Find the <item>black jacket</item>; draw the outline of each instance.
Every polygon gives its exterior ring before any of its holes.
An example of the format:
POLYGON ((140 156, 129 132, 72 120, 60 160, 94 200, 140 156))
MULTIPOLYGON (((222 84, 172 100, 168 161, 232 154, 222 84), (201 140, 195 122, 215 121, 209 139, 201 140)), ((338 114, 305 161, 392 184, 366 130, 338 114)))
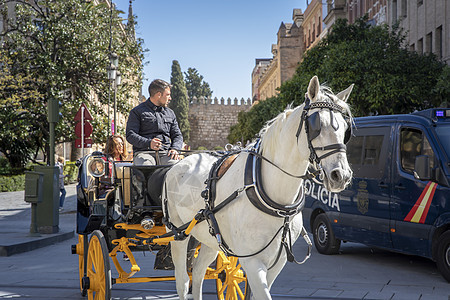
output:
POLYGON ((183 145, 183 138, 176 119, 175 113, 169 108, 156 106, 149 100, 146 101, 133 108, 130 112, 126 128, 126 138, 129 143, 133 145, 133 149, 134 153, 141 151, 145 151, 150 150, 150 140, 156 137, 160 139, 163 145, 161 150, 167 150, 172 149, 181 150, 183 145))

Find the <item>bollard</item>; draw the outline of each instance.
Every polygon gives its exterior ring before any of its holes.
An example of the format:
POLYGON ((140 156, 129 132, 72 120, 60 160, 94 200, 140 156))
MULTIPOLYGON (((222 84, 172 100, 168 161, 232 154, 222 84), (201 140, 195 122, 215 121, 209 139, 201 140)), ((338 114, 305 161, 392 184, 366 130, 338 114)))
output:
POLYGON ((37 204, 42 202, 43 194, 43 188, 44 174, 37 172, 31 172, 27 171, 29 172, 25 172, 25 188, 24 199, 26 203, 31 203, 31 219, 30 232, 28 236, 37 237, 41 236, 38 231, 37 226, 37 204))

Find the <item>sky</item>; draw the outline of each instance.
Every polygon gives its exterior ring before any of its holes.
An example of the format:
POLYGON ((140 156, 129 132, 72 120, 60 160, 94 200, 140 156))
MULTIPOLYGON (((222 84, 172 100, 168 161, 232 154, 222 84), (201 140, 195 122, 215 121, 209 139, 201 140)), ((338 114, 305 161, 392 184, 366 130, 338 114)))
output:
MULTIPOLYGON (((186 72, 188 68, 196 68, 213 91, 213 97, 222 98, 251 98, 251 75, 257 58, 272 58, 271 45, 277 43, 277 33, 281 22, 292 23, 293 8, 300 8, 304 12, 306 8, 306 0, 161 0, 157 1, 149 0, 133 0, 133 13, 137 17, 136 36, 144 40, 144 49, 150 50, 145 54, 144 67, 144 78, 143 95, 148 97, 148 86, 152 79, 158 78, 170 81, 172 61, 177 59, 180 64, 182 72, 186 72)), ((129 0, 112 0, 117 8, 125 12, 122 17, 126 19, 128 15, 129 0)))

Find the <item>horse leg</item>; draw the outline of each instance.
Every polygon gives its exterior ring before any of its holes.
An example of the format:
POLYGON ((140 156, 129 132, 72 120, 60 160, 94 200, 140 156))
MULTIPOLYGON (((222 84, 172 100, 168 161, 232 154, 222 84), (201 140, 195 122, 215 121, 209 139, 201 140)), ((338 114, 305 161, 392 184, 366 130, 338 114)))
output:
POLYGON ((241 265, 245 271, 247 275, 247 280, 252 292, 252 298, 250 299, 257 300, 272 300, 269 290, 267 279, 267 266, 258 259, 254 258, 241 259, 241 265))
POLYGON ((202 244, 199 253, 198 257, 195 259, 192 272, 192 295, 195 300, 202 300, 202 286, 204 279, 205 274, 208 267, 214 260, 217 256, 217 251, 202 244))
POLYGON ((279 259, 276 265, 275 265, 270 269, 267 272, 267 278, 269 289, 270 290, 272 286, 273 283, 285 265, 287 260, 285 254, 282 254, 279 259))
POLYGON ((176 287, 178 295, 180 300, 186 300, 189 288, 189 277, 187 271, 187 263, 186 265, 187 257, 187 246, 189 239, 186 239, 182 241, 171 241, 171 250, 172 258, 175 268, 176 287))

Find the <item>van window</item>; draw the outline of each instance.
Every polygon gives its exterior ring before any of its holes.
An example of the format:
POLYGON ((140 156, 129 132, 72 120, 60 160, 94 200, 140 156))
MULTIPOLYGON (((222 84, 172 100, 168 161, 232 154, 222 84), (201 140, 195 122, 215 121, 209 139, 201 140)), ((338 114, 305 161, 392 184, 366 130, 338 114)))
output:
POLYGON ((439 124, 435 129, 435 131, 438 137, 438 139, 440 143, 444 149, 447 155, 447 157, 450 157, 450 124, 439 124))
POLYGON ((355 136, 351 139, 347 145, 347 158, 352 167, 355 177, 380 178, 383 174, 384 168, 383 166, 386 162, 387 143, 385 142, 389 137, 389 127, 381 127, 377 128, 360 128, 354 132, 355 136))
POLYGON ((353 165, 353 164, 357 164, 359 165, 361 164, 362 154, 362 149, 364 140, 364 136, 354 136, 356 137, 352 137, 347 145, 347 158, 349 163, 353 165))
POLYGON ((403 170, 408 173, 413 174, 416 156, 421 155, 428 155, 430 158, 430 167, 433 168, 434 166, 434 153, 427 138, 421 130, 413 128, 402 128, 401 131, 400 147, 400 151, 401 165, 403 170))

